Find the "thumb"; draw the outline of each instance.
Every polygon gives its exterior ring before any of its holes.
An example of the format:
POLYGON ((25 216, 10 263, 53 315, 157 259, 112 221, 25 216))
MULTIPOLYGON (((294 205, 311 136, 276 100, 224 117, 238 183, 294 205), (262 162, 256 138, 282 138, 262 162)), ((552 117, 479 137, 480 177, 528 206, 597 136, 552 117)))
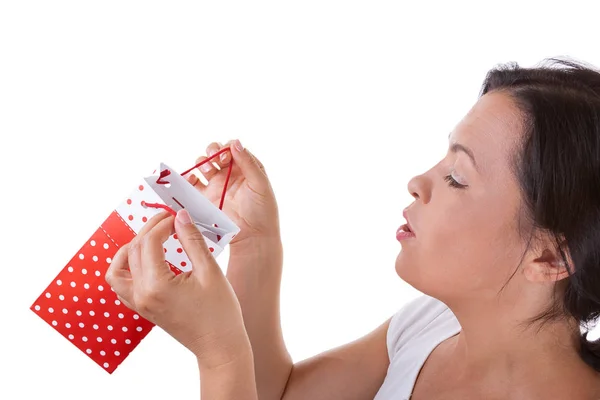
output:
POLYGON ((268 180, 263 166, 254 155, 250 153, 248 149, 243 148, 239 140, 235 140, 230 147, 234 162, 238 164, 244 176, 249 182, 253 186, 258 189, 263 189, 266 185, 268 180))
POLYGON ((208 271, 215 269, 221 270, 209 250, 202 233, 194 223, 188 211, 184 209, 177 212, 175 220, 175 230, 185 252, 189 258, 192 264, 192 272, 195 274, 208 271))
POLYGON ((113 258, 105 274, 105 280, 119 298, 119 299, 125 303, 128 308, 133 308, 129 306, 133 298, 133 279, 130 270, 128 258, 130 243, 128 243, 119 249, 113 258))

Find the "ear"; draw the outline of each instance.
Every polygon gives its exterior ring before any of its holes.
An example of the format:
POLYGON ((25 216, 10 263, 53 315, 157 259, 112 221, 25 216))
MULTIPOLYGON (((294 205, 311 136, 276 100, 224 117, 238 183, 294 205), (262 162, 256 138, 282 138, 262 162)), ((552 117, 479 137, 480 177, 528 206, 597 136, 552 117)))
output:
POLYGON ((547 247, 543 249, 541 255, 535 257, 528 262, 524 269, 524 273, 529 282, 557 282, 569 277, 570 275, 568 268, 573 268, 573 264, 567 247, 565 242, 561 242, 561 247, 567 259, 568 265, 566 265, 558 249, 551 249, 547 247))

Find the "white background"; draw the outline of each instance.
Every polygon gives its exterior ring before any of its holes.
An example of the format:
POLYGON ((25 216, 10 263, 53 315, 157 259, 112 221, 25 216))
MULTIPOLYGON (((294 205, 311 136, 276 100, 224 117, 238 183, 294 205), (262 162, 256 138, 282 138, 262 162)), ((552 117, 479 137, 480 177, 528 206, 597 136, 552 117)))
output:
MULTIPOLYGON (((401 210, 413 201, 406 188, 409 179, 436 163, 447 151, 447 135, 475 102, 486 71, 499 62, 516 61, 528 67, 548 56, 568 55, 600 66, 596 2, 501 2, 312 1, 178 2, 136 1, 19 1, 0 1, 0 154, 2 162, 1 240, 4 258, 1 288, 0 398, 105 399, 158 398, 183 399, 198 398, 199 388, 195 360, 181 345, 156 328, 111 377, 28 309, 31 304, 112 209, 157 162, 163 161, 180 171, 190 166, 210 142, 238 138, 264 162, 279 200, 285 255, 285 268, 282 287, 282 320, 287 345, 295 361, 355 339, 373 329, 419 293, 397 278, 393 264, 401 247, 394 235, 402 221, 401 210)), ((225 269, 229 257, 227 251, 217 259, 225 269)))

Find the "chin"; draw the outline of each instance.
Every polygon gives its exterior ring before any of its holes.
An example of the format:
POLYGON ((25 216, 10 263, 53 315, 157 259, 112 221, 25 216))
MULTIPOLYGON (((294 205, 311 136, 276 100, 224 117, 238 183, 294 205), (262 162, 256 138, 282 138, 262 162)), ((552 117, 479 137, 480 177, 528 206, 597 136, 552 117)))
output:
POLYGON ((426 269, 423 268, 416 260, 407 258, 406 255, 400 252, 396 259, 395 266, 395 270, 398 276, 405 282, 420 292, 428 294, 432 288, 427 285, 431 286, 432 280, 427 278, 426 269))
POLYGON ((395 263, 395 270, 397 274, 401 279, 410 284, 413 285, 413 281, 418 277, 417 269, 418 270, 417 264, 413 261, 406 259, 406 257, 401 251, 397 257, 395 263))
POLYGON ((407 258, 405 254, 400 253, 397 257, 395 264, 395 269, 398 276, 406 283, 418 291, 424 294, 435 298, 441 301, 455 297, 455 292, 461 283, 453 282, 451 277, 442 275, 443 272, 438 270, 432 270, 425 265, 420 263, 416 260, 407 258))

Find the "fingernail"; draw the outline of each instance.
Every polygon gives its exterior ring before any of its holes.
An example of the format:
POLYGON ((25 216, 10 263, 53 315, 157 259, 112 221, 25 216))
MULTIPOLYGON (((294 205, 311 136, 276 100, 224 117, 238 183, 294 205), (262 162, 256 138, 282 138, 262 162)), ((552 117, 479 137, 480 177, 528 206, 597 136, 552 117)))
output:
POLYGON ((191 224, 192 222, 190 215, 185 209, 180 209, 182 210, 179 210, 176 217, 180 224, 184 225, 191 224))
POLYGON ((227 153, 222 153, 220 156, 220 160, 223 162, 225 162, 227 158, 227 153))
POLYGON ((235 140, 234 145, 238 151, 243 151, 243 147, 240 141, 239 140, 235 140))
POLYGON ((211 165, 211 161, 207 162, 201 166, 201 170, 204 172, 208 172, 210 171, 212 166, 211 165))

